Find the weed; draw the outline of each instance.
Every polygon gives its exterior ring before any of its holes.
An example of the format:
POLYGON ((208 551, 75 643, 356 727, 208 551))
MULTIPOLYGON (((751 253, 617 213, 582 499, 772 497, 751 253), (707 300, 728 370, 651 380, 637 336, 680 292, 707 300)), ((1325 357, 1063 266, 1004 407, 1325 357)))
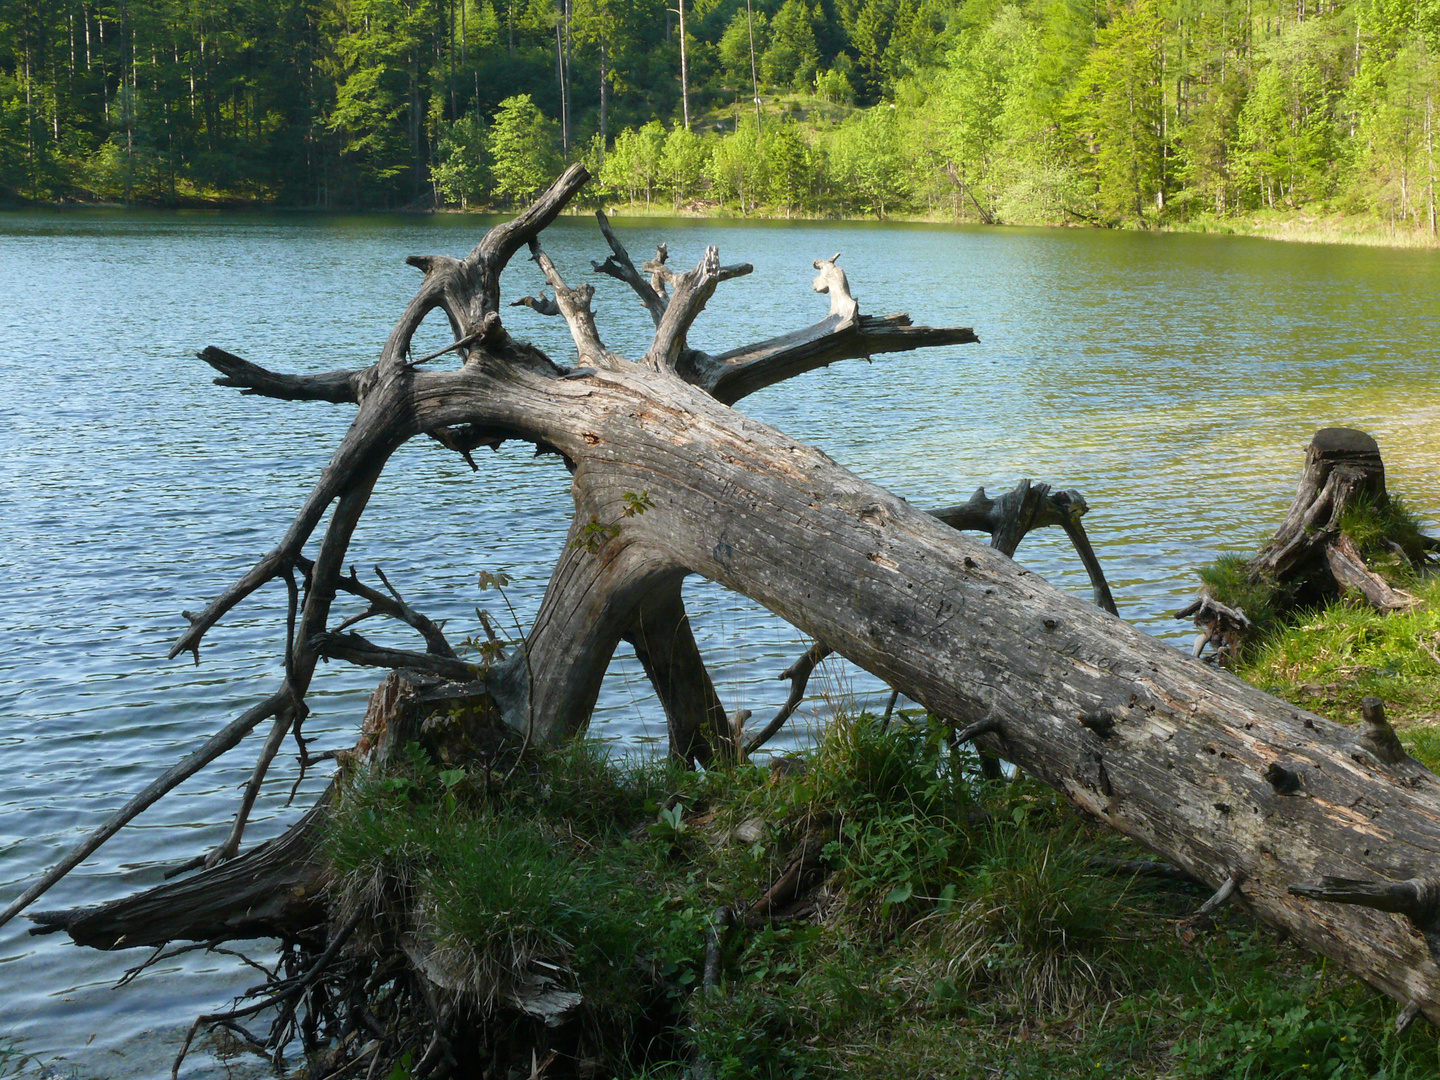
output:
POLYGON ((22 1052, 19 1048, 19 1041, 9 1037, 0 1036, 0 1077, 6 1077, 18 1075, 23 1071, 27 1063, 38 1064, 31 1056, 22 1052))
POLYGON ((1281 625, 1295 603, 1295 587, 1282 587, 1269 578, 1252 579, 1249 569, 1250 557, 1227 553, 1198 569, 1206 593, 1222 604, 1242 611, 1251 622, 1251 629, 1246 641, 1250 648, 1268 639, 1281 625))

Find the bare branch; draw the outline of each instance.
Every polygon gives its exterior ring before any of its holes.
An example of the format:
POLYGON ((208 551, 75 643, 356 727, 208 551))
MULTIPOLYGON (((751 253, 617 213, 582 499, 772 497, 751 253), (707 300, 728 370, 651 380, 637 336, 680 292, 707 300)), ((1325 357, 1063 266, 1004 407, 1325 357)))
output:
POLYGON ((134 797, 71 851, 0 914, 1 927, 59 881, 129 822, 170 791, 240 742, 255 726, 276 714, 286 701, 286 692, 280 691, 240 715, 185 758, 173 766, 134 797))
POLYGON ((758 732, 747 740, 744 747, 744 753, 747 757, 766 743, 776 734, 803 700, 809 679, 815 667, 834 652, 821 641, 816 641, 779 677, 791 680, 791 690, 786 702, 770 721, 758 732))
POLYGON ((818 293, 828 293, 830 297, 830 316, 839 318, 845 321, 853 320, 858 314, 858 303, 851 293, 847 276, 837 263, 841 253, 837 252, 834 256, 827 260, 816 260, 811 264, 819 272, 813 282, 813 290, 818 293))
POLYGON ((215 385, 240 388, 242 394, 264 396, 280 400, 299 401, 320 401, 355 404, 359 400, 361 384, 367 369, 339 370, 313 375, 297 375, 272 372, 217 347, 210 346, 195 355, 221 373, 222 377, 213 380, 215 385))
MULTIPOLYGON (((378 616, 390 617, 407 624, 419 632, 425 640, 428 652, 436 656, 455 659, 457 655, 446 639, 439 625, 405 603, 402 596, 390 584, 380 567, 376 566, 375 571, 389 592, 389 596, 364 584, 352 566, 348 577, 340 578, 335 585, 338 590, 357 596, 367 601, 369 606, 364 613, 346 619, 335 629, 337 633, 367 618, 378 616)), ((298 564, 308 576, 312 572, 313 564, 308 560, 300 560, 298 564)))
POLYGON ((1440 878, 1413 878, 1401 881, 1372 881, 1326 876, 1315 883, 1298 883, 1290 885, 1288 890, 1291 894, 1319 901, 1355 905, 1405 916, 1422 935, 1435 962, 1440 963, 1440 878))
POLYGON ((1102 568, 1080 520, 1086 509, 1085 502, 1078 492, 1058 492, 1051 498, 1072 497, 1071 510, 1061 523, 1062 527, 1074 546, 1090 578, 1095 604, 1118 618, 1118 608, 1109 587, 1102 568))
POLYGON ((836 362, 893 352, 907 352, 921 348, 978 342, 978 338, 970 328, 937 328, 912 326, 907 315, 879 317, 861 316, 851 323, 834 314, 807 328, 713 356, 691 354, 685 358, 691 372, 681 371, 682 377, 706 389, 720 401, 729 405, 763 388, 836 362))
POLYGON ((302 702, 279 710, 243 792, 240 806, 226 840, 205 857, 203 865, 210 868, 235 857, 238 853, 248 819, 270 766, 281 748, 294 720, 306 710, 302 702))
POLYGON ((440 307, 447 317, 454 339, 458 341, 481 330, 480 318, 471 319, 465 305, 465 287, 471 275, 467 264, 448 256, 411 256, 406 258, 407 263, 422 270, 426 276, 415 296, 409 303, 389 335, 382 351, 380 364, 385 365, 405 362, 414 334, 432 310, 440 307))
POLYGON ((411 366, 419 366, 434 360, 450 352, 460 350, 462 351, 472 344, 480 340, 484 336, 483 331, 476 331, 459 338, 453 342, 422 357, 409 361, 411 366))
POLYGON ((599 226, 613 253, 602 263, 591 262, 593 269, 623 282, 631 287, 649 312, 655 325, 659 327, 669 300, 662 297, 655 286, 646 281, 634 265, 628 252, 613 231, 603 210, 597 210, 596 214, 599 226))
POLYGON ((671 275, 667 265, 669 252, 668 243, 662 242, 657 245, 655 257, 642 264, 641 270, 651 275, 651 286, 664 304, 668 304, 670 298, 666 290, 667 280, 671 275))
POLYGON ((546 296, 543 291, 538 297, 525 296, 510 302, 510 307, 523 306, 528 307, 542 315, 554 317, 562 313, 556 301, 546 296))
POLYGON ((185 614, 192 624, 169 650, 170 659, 187 650, 195 654, 197 663, 200 640, 227 612, 261 586, 281 575, 290 566, 297 565, 302 548, 334 499, 344 501, 363 488, 362 509, 384 460, 418 430, 412 409, 398 410, 392 399, 408 398, 408 387, 399 381, 415 377, 412 372, 398 375, 368 396, 331 460, 277 548, 260 560, 243 578, 210 603, 200 615, 185 614))
POLYGON ((696 643, 681 594, 681 576, 676 576, 674 580, 654 589, 638 609, 633 623, 623 636, 631 644, 663 706, 668 722, 671 759, 688 767, 698 764, 708 767, 718 762, 734 762, 735 748, 731 726, 696 643))
POLYGON ((541 248, 537 240, 531 239, 529 244, 533 260, 538 264, 556 294, 555 303, 568 324, 575 343, 580 364, 613 370, 626 362, 605 348, 599 336, 590 304, 594 291, 593 287, 587 283, 573 289, 567 285, 550 259, 541 248))
MULTIPOLYGON (((519 249, 527 244, 550 224, 574 195, 590 178, 588 171, 577 163, 572 165, 529 206, 512 220, 489 230, 466 260, 480 262, 493 277, 496 291, 493 301, 488 297, 483 298, 490 310, 498 309, 498 282, 500 273, 519 249)), ((486 282, 481 287, 487 287, 492 283, 486 282)))
POLYGON ((408 668, 434 674, 448 679, 464 681, 475 678, 474 670, 457 658, 440 656, 429 652, 422 653, 376 645, 359 634, 332 632, 312 641, 311 646, 320 657, 341 660, 355 665, 395 669, 408 668))
POLYGON ((657 274, 663 275, 673 288, 673 294, 658 325, 654 340, 641 363, 655 370, 675 372, 685 347, 688 330, 708 302, 720 282, 751 273, 753 268, 749 263, 722 267, 719 262, 718 249, 712 245, 707 248, 704 256, 695 269, 678 276, 659 263, 645 265, 647 269, 654 265, 657 274))

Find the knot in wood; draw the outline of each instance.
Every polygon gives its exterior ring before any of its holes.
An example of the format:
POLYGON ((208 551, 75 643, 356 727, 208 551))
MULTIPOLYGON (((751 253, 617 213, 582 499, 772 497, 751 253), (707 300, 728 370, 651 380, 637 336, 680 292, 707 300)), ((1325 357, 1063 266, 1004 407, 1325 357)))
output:
POLYGON ((1385 764, 1394 765, 1405 761, 1408 757, 1393 728, 1386 717, 1382 699, 1372 696, 1362 698, 1362 712, 1365 728, 1359 740, 1360 746, 1385 764))
POLYGON ((1276 794, 1284 796, 1294 795, 1300 793, 1303 787, 1302 780, 1298 772, 1277 762, 1272 762, 1266 769, 1263 775, 1264 779, 1269 783, 1276 794))
POLYGON ((1116 725, 1116 718, 1110 710, 1103 708, 1078 715, 1078 720, 1081 725, 1103 738, 1110 736, 1114 732, 1116 725))

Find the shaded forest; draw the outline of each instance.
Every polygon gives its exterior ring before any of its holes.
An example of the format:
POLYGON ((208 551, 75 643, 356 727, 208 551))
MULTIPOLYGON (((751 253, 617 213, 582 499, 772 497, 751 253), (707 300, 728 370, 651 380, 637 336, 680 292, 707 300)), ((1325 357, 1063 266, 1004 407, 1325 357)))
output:
POLYGON ((623 207, 808 215, 916 215, 990 222, 1176 223, 1217 221, 1258 211, 1340 214, 1435 233, 1435 120, 1440 97, 1440 0, 816 0, 564 0, 0 0, 0 202, 104 201, 151 205, 257 204, 316 209, 507 207, 532 197, 565 161, 583 161, 602 181, 589 199, 623 207))

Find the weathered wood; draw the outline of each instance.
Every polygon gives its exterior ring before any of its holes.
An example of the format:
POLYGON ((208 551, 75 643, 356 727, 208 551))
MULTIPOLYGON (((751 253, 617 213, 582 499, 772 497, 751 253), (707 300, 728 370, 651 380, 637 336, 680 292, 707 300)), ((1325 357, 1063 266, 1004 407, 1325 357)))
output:
POLYGON ((1355 732, 1266 695, 1151 638, 1106 612, 1051 587, 1004 556, 834 464, 826 455, 730 408, 704 364, 691 364, 683 336, 722 268, 712 253, 690 274, 651 271, 674 286, 645 366, 593 346, 583 290, 568 290, 571 330, 596 363, 568 370, 509 337, 497 315, 503 261, 535 236, 585 178, 573 168, 526 215, 491 232, 466 260, 418 259, 427 276, 375 366, 359 376, 356 421, 277 549, 195 621, 175 650, 197 649, 205 632, 250 590, 287 572, 332 502, 336 507, 315 563, 287 671, 283 706, 292 710, 303 695, 355 523, 387 457, 408 438, 446 428, 475 438, 518 439, 559 453, 572 471, 576 516, 538 617, 522 646, 486 674, 484 685, 509 727, 532 741, 555 743, 584 729, 613 649, 657 591, 694 572, 747 595, 932 711, 976 732, 977 743, 1065 792, 1074 803, 1212 887, 1235 881, 1235 900, 1435 1020, 1440 1020, 1440 972, 1421 933, 1433 933, 1430 907, 1365 906, 1356 891, 1320 879, 1377 883, 1380 897, 1397 881, 1423 899, 1440 889, 1440 779, 1405 765, 1388 765, 1363 747, 1355 732), (426 311, 443 306, 457 340, 478 334, 455 371, 417 370, 408 359, 409 338, 426 311))
MULTIPOLYGON (((1273 587, 1287 609, 1295 610, 1350 593, 1363 597, 1372 607, 1382 611, 1408 610, 1420 602, 1414 595, 1394 587, 1371 568, 1343 528, 1346 512, 1363 504, 1381 513, 1388 502, 1383 461, 1376 440, 1360 430, 1336 427, 1318 430, 1308 445, 1296 495, 1275 534, 1245 566, 1250 581, 1273 587)), ((1207 644, 1215 646, 1214 658, 1223 665, 1235 660, 1251 627, 1245 611, 1228 606, 1207 592, 1176 614, 1177 618, 1193 617, 1200 631, 1193 650, 1198 658, 1207 644)), ((1391 541, 1391 547, 1418 570, 1425 569, 1433 541, 1419 537, 1420 547, 1410 554, 1391 541)))
POLYGON ((725 710, 699 652, 681 596, 681 576, 676 576, 673 582, 644 598, 624 639, 631 644, 661 702, 667 718, 670 757, 687 766, 733 762, 736 755, 734 734, 725 710))
POLYGON ((1252 574, 1265 574, 1278 581, 1287 581, 1322 557, 1330 538, 1338 534, 1341 516, 1358 495, 1378 500, 1386 497, 1384 468, 1378 445, 1370 435, 1352 428, 1327 428, 1318 430, 1307 447, 1304 467, 1293 503, 1272 539, 1263 547, 1252 567, 1252 574))
POLYGON ((220 941, 238 938, 293 937, 325 922, 328 910, 324 890, 331 874, 320 850, 320 825, 328 810, 330 791, 278 839, 256 846, 241 856, 192 877, 92 907, 32 913, 33 933, 66 932, 78 944, 104 950, 161 945, 174 940, 220 941))
POLYGON ((1177 619, 1190 618, 1199 630, 1192 649, 1192 655, 1198 659, 1207 645, 1214 644, 1216 648, 1215 656, 1225 663, 1238 656, 1246 635, 1251 629, 1250 621, 1243 611, 1230 607, 1207 595, 1202 595, 1175 613, 1177 619))
POLYGON ((1307 447, 1304 468, 1295 499, 1274 536, 1250 564, 1250 577, 1283 584, 1294 583, 1302 590, 1301 602, 1352 589, 1373 606, 1382 610, 1401 610, 1414 606, 1416 597, 1394 588, 1371 569, 1342 528, 1342 519, 1348 509, 1363 500, 1378 507, 1388 500, 1383 463, 1377 442, 1369 434, 1350 428, 1319 429, 1307 447))
MULTIPOLYGON (((1111 614, 1119 614, 1102 570, 1079 520, 1088 510, 1088 505, 1079 491, 1052 492, 1048 484, 1036 484, 1026 477, 1013 489, 998 498, 990 498, 982 485, 967 502, 930 511, 933 516, 959 530, 991 533, 991 547, 1012 558, 1022 538, 1036 528, 1059 525, 1067 532, 1091 578, 1096 604, 1111 614)), ((816 642, 779 677, 792 681, 791 691, 785 703, 762 729, 745 741, 744 753, 748 755, 761 747, 776 734, 802 701, 813 670, 834 651, 821 642, 816 642)), ((981 752, 981 765, 986 777, 997 778, 1001 768, 991 754, 981 752)), ((898 699, 899 692, 893 690, 881 722, 887 725, 898 699)))

